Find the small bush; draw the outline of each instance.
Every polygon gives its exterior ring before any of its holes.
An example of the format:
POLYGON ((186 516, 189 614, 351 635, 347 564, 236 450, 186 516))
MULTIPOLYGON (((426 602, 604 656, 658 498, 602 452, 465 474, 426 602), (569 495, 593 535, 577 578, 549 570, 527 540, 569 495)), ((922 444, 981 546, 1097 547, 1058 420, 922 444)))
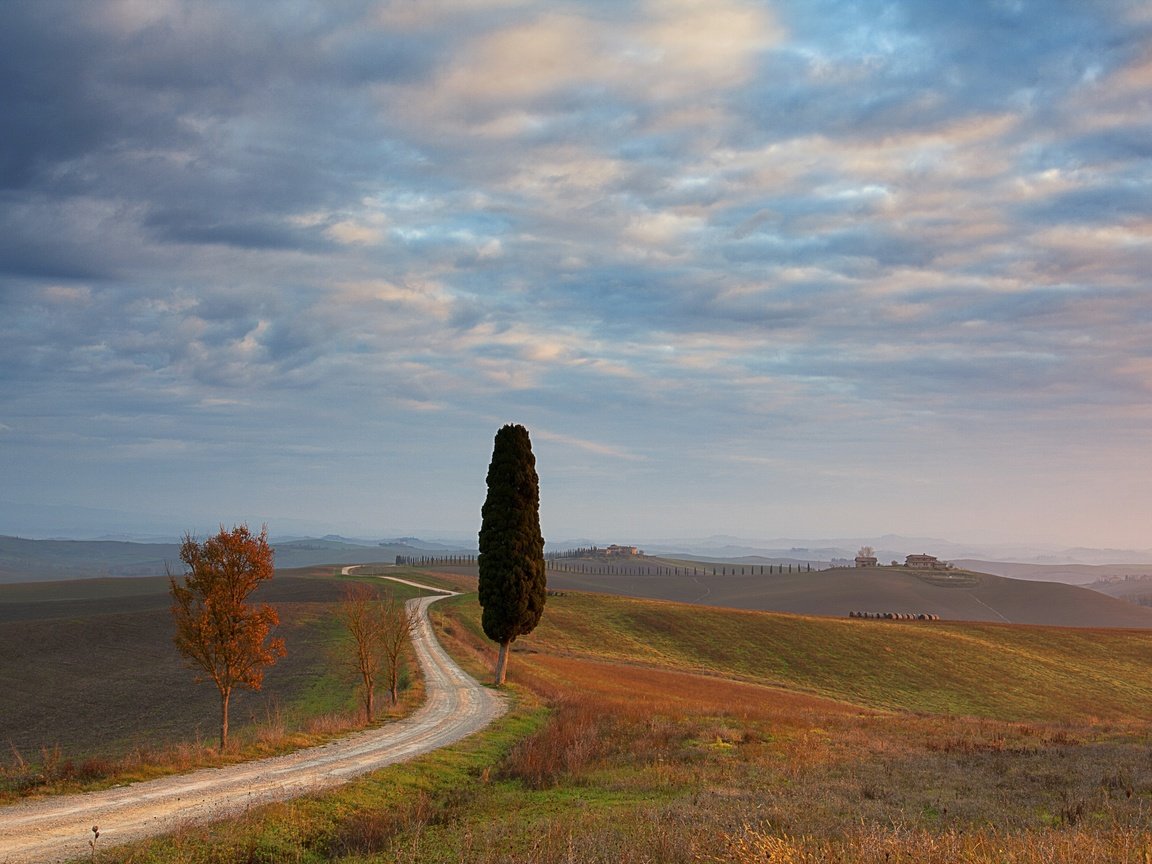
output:
POLYGON ((497 772, 500 778, 521 780, 529 789, 538 790, 555 786, 562 777, 576 773, 587 766, 602 750, 601 743, 604 731, 601 727, 602 713, 587 701, 565 700, 557 704, 552 715, 542 729, 515 745, 497 772))
POLYGON ((118 769, 117 764, 109 760, 95 757, 79 761, 63 758, 59 747, 42 748, 39 761, 29 761, 14 749, 9 763, 0 767, 0 791, 18 794, 24 794, 57 786, 61 784, 81 784, 95 782, 114 775, 118 769))

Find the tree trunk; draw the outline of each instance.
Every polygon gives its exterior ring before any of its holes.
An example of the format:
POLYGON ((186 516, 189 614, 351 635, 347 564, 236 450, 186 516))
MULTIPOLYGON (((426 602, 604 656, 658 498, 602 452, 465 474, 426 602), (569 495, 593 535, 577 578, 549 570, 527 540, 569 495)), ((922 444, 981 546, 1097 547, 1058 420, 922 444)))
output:
POLYGON ((368 724, 372 724, 374 717, 374 686, 369 682, 366 686, 366 696, 365 700, 366 712, 366 720, 368 724))
POLYGON ((230 690, 221 690, 221 707, 220 730, 220 738, 219 749, 222 754, 225 750, 227 745, 229 718, 229 708, 230 690))
POLYGON ((506 676, 507 658, 509 642, 500 642, 497 664, 495 672, 495 682, 496 686, 502 686, 505 684, 506 676))

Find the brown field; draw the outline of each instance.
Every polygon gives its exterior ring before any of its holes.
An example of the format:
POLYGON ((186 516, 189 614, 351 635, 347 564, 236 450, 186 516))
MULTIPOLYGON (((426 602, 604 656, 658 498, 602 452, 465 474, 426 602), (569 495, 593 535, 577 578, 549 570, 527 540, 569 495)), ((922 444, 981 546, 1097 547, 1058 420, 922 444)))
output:
MULTIPOLYGON (((0 782, 0 792, 37 787, 37 776, 49 782, 53 775, 85 781, 113 775, 127 766, 210 759, 218 731, 219 694, 210 682, 198 683, 174 647, 167 578, 147 577, 0 585, 0 709, 0 782)), ((261 691, 239 690, 233 694, 231 716, 239 747, 272 745, 297 732, 347 727, 358 723, 357 678, 338 650, 347 638, 332 609, 342 596, 343 580, 334 577, 334 567, 280 571, 255 597, 277 607, 289 654, 267 670, 261 691)), ((396 586, 398 596, 409 596, 410 590, 396 586)))

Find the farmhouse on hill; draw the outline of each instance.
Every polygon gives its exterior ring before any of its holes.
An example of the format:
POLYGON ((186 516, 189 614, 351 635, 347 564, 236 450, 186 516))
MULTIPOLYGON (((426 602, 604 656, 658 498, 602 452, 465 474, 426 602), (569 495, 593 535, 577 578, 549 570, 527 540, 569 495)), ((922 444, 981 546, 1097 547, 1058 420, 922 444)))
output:
POLYGON ((610 557, 624 557, 637 556, 641 554, 638 548, 634 546, 623 546, 615 544, 611 544, 605 548, 604 553, 610 557))
POLYGON ((878 560, 871 546, 864 546, 859 550, 855 560, 855 567, 860 568, 878 567, 878 560))
POLYGON ((910 568, 923 569, 948 569, 949 565, 945 562, 941 562, 934 556, 923 554, 911 554, 906 557, 905 566, 910 568))

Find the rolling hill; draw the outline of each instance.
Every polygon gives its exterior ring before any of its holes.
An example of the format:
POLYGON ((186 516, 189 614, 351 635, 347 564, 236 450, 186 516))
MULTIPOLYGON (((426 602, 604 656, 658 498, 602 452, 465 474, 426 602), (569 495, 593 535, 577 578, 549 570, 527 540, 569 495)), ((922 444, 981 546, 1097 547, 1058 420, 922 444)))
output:
MULTIPOLYGON (((859 612, 934 613, 946 619, 1086 627, 1152 628, 1152 609, 1124 599, 1122 588, 1144 588, 1142 583, 1098 585, 1099 591, 1059 581, 1041 581, 1044 571, 1011 569, 1025 566, 982 562, 989 572, 957 570, 934 574, 895 566, 864 570, 852 568, 764 573, 767 563, 752 559, 728 560, 725 565, 643 556, 643 566, 595 559, 582 562, 588 572, 572 572, 581 565, 581 559, 565 559, 549 566, 550 587, 745 609, 836 616, 859 612), (730 575, 712 575, 717 568, 730 575)), ((178 544, 105 541, 34 540, 0 536, 0 584, 132 576, 163 576, 168 568, 181 572, 178 544)), ((443 552, 409 537, 373 545, 337 538, 283 540, 275 542, 277 568, 391 562, 398 555, 418 556, 443 552)), ((1055 579, 1070 577, 1062 572, 1055 579)))
POLYGON ((935 613, 945 619, 1075 627, 1152 628, 1152 610, 1082 587, 1062 583, 1029 581, 967 571, 925 572, 895 566, 870 569, 840 568, 808 572, 736 575, 687 574, 687 568, 681 568, 680 575, 630 573, 624 568, 603 568, 601 573, 548 572, 549 587, 743 609, 785 612, 808 615, 847 616, 853 612, 935 613))

